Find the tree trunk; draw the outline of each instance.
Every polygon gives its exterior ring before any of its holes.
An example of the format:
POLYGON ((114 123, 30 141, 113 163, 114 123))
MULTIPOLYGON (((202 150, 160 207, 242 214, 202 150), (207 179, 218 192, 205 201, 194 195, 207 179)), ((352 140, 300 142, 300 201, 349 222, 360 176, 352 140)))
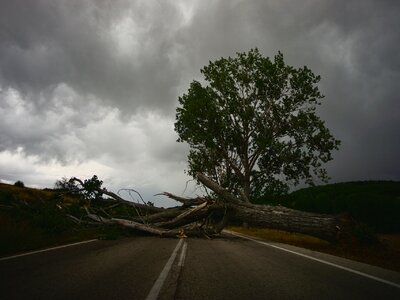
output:
POLYGON ((351 222, 344 216, 311 213, 287 208, 282 206, 260 205, 256 205, 242 202, 228 191, 218 185, 203 174, 199 173, 197 177, 201 183, 212 190, 223 199, 223 201, 229 210, 229 221, 239 224, 246 223, 251 226, 256 227, 275 229, 305 234, 313 236, 330 241, 335 241, 344 234, 348 234, 348 230, 351 222))
POLYGON ((258 205, 237 205, 229 204, 229 219, 231 223, 241 224, 245 223, 252 227, 276 229, 291 232, 302 233, 330 241, 334 241, 339 238, 340 235, 345 224, 345 220, 339 216, 325 215, 305 212, 291 209, 280 206, 258 205))

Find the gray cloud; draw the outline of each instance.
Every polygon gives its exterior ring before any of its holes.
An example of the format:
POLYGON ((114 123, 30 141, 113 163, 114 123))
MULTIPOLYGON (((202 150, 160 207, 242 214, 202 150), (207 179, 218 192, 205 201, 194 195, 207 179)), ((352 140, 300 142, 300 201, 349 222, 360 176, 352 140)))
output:
POLYGON ((112 3, 105 1, 14 1, 3 3, 0 15, 0 25, 2 29, 0 36, 0 77, 4 85, 9 85, 29 95, 31 99, 38 97, 42 91, 60 83, 66 83, 81 94, 93 95, 106 103, 111 103, 132 112, 141 107, 156 109, 170 108, 176 97, 173 89, 177 82, 179 73, 179 57, 173 57, 175 50, 175 44, 172 38, 182 18, 178 10, 170 3, 161 2, 152 6, 142 2, 116 1, 112 3))
MULTIPOLYGON (((124 175, 134 168, 148 169, 139 181, 147 189, 168 186, 156 172, 168 177, 168 171, 176 174, 184 172, 187 149, 185 145, 175 143, 176 136, 173 130, 174 113, 178 96, 184 93, 192 79, 201 78, 199 70, 210 61, 257 47, 268 57, 282 50, 288 64, 299 66, 306 65, 323 77, 320 86, 326 98, 320 110, 320 114, 334 134, 344 143, 328 167, 334 181, 366 179, 400 179, 400 141, 398 134, 400 119, 400 104, 397 85, 400 79, 400 55, 398 49, 400 42, 400 4, 396 1, 330 1, 310 0, 298 2, 288 1, 160 1, 156 2, 119 0, 29 1, 16 0, 0 2, 0 154, 19 151, 21 157, 38 157, 31 165, 49 164, 53 159, 67 167, 77 161, 82 163, 90 159, 104 167, 104 175, 113 181, 110 169, 120 169, 124 175), (152 184, 150 177, 158 177, 152 184)), ((174 180, 180 179, 183 186, 186 178, 173 175, 174 180)))

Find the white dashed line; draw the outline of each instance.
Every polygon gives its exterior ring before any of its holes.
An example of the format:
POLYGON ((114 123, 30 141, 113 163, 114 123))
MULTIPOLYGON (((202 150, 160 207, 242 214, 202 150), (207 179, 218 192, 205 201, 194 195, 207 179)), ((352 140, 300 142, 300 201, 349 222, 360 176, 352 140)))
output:
POLYGON ((160 274, 146 298, 146 300, 156 300, 161 289, 166 279, 175 259, 180 248, 183 242, 183 239, 180 239, 178 243, 172 253, 169 259, 160 274))
POLYGON ((184 263, 186 255, 187 245, 186 240, 183 245, 178 264, 179 267, 183 267, 184 265, 184 263))
POLYGON ((30 255, 45 252, 55 250, 68 247, 74 246, 91 242, 98 241, 98 239, 91 239, 93 240, 89 240, 75 243, 64 245, 59 246, 45 249, 29 252, 11 256, 0 258, 0 261, 8 260, 16 258, 30 255))

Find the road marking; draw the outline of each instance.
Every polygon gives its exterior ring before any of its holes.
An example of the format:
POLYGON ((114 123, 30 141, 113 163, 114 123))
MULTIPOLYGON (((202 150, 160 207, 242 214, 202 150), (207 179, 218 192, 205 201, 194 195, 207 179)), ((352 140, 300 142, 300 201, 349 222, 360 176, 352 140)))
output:
POLYGON ((185 258, 186 256, 187 245, 186 241, 185 241, 182 248, 179 261, 178 264, 179 267, 183 267, 184 265, 185 258))
POLYGON ((328 265, 347 271, 362 276, 393 286, 397 288, 400 288, 400 284, 393 282, 365 273, 349 268, 339 265, 320 259, 290 250, 281 247, 265 242, 257 240, 245 235, 226 230, 223 230, 226 232, 232 235, 240 237, 244 239, 250 240, 257 243, 274 248, 287 252, 313 260, 328 265))
POLYGON ((6 257, 0 258, 0 261, 8 260, 20 257, 26 256, 43 252, 45 252, 59 249, 73 246, 81 244, 89 243, 91 242, 98 241, 98 239, 91 239, 93 240, 89 240, 75 243, 49 248, 44 249, 30 252, 20 254, 6 257))
POLYGON ((178 243, 172 253, 169 259, 160 274, 146 298, 146 300, 156 300, 161 289, 165 281, 174 261, 181 246, 183 242, 183 239, 180 239, 178 243))

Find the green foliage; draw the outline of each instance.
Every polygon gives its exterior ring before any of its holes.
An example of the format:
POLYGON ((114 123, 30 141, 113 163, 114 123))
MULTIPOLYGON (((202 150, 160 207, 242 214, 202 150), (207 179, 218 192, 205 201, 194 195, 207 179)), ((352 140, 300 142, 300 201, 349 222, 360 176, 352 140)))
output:
POLYGON ((379 232, 400 232, 400 182, 384 181, 366 181, 364 182, 356 182, 340 183, 322 186, 311 187, 299 190, 285 196, 280 197, 259 199, 259 203, 278 204, 295 209, 313 212, 331 214, 350 213, 355 220, 362 223, 379 232))
POLYGON ((88 179, 84 180, 83 185, 83 190, 82 192, 85 199, 92 200, 97 200, 101 198, 102 196, 102 192, 100 191, 103 181, 99 180, 97 176, 93 175, 92 179, 88 179))
POLYGON ((30 205, 25 208, 25 214, 27 219, 31 219, 33 224, 52 234, 58 234, 66 231, 72 227, 72 222, 66 217, 65 213, 60 210, 57 205, 53 200, 48 202, 38 202, 30 205))
POLYGON ((378 243, 378 241, 375 230, 371 227, 364 223, 359 223, 354 227, 353 232, 354 236, 358 239, 357 240, 364 244, 373 244, 378 243))
POLYGON ((93 175, 91 179, 86 179, 82 182, 74 177, 69 179, 65 178, 56 181, 55 186, 56 190, 66 191, 74 195, 80 195, 83 199, 88 200, 98 200, 102 198, 101 186, 104 182, 98 179, 97 175, 93 175))
MULTIPOLYGON (((67 215, 72 215, 78 219, 87 220, 85 208, 89 203, 80 195, 70 195, 60 186, 55 190, 43 190, 28 188, 22 189, 13 185, 4 184, 0 183, 0 256, 25 251, 94 238, 114 239, 123 236, 137 234, 136 232, 115 226, 104 226, 100 224, 76 224, 67 215)), ((104 201, 92 201, 91 210, 101 213, 104 209, 113 216, 121 218, 131 218, 137 216, 135 209, 130 205, 118 204, 113 201, 102 200, 104 201)), ((94 186, 101 186, 101 181, 93 177, 87 181, 94 186)))
POLYGON ((65 205, 65 212, 69 214, 76 217, 76 218, 81 219, 86 213, 86 211, 84 209, 84 204, 80 201, 77 201, 70 203, 67 205, 65 205))
POLYGON ((23 182, 18 180, 18 182, 17 180, 14 184, 14 186, 24 188, 25 186, 23 182))
POLYGON ((56 234, 64 232, 71 227, 70 221, 66 216, 64 212, 62 212, 58 195, 51 192, 28 188, 20 189, 12 186, 2 185, 0 187, 0 208, 7 214, 17 221, 22 221, 49 234, 56 234))
POLYGON ((178 141, 188 143, 190 147, 188 173, 193 176, 198 172, 203 172, 224 187, 236 193, 242 190, 247 197, 254 199, 270 194, 277 195, 287 193, 289 184, 297 184, 301 181, 311 184, 315 178, 327 179, 326 171, 322 168, 322 164, 332 159, 331 150, 338 149, 339 141, 332 136, 322 120, 316 115, 316 106, 320 104, 323 97, 317 86, 320 77, 313 74, 307 67, 295 68, 285 64, 282 53, 278 53, 273 60, 264 57, 255 49, 245 53, 238 53, 236 58, 222 58, 209 64, 201 70, 207 85, 203 86, 199 81, 193 81, 187 93, 178 99, 181 106, 177 108, 175 128, 179 136, 178 141))
POLYGON ((8 205, 12 204, 13 198, 12 194, 11 192, 0 189, 0 204, 7 205, 8 205))
POLYGON ((80 189, 76 183, 72 179, 68 179, 64 177, 61 179, 56 181, 54 188, 55 190, 66 191, 70 192, 72 194, 79 194, 80 190, 80 189))

